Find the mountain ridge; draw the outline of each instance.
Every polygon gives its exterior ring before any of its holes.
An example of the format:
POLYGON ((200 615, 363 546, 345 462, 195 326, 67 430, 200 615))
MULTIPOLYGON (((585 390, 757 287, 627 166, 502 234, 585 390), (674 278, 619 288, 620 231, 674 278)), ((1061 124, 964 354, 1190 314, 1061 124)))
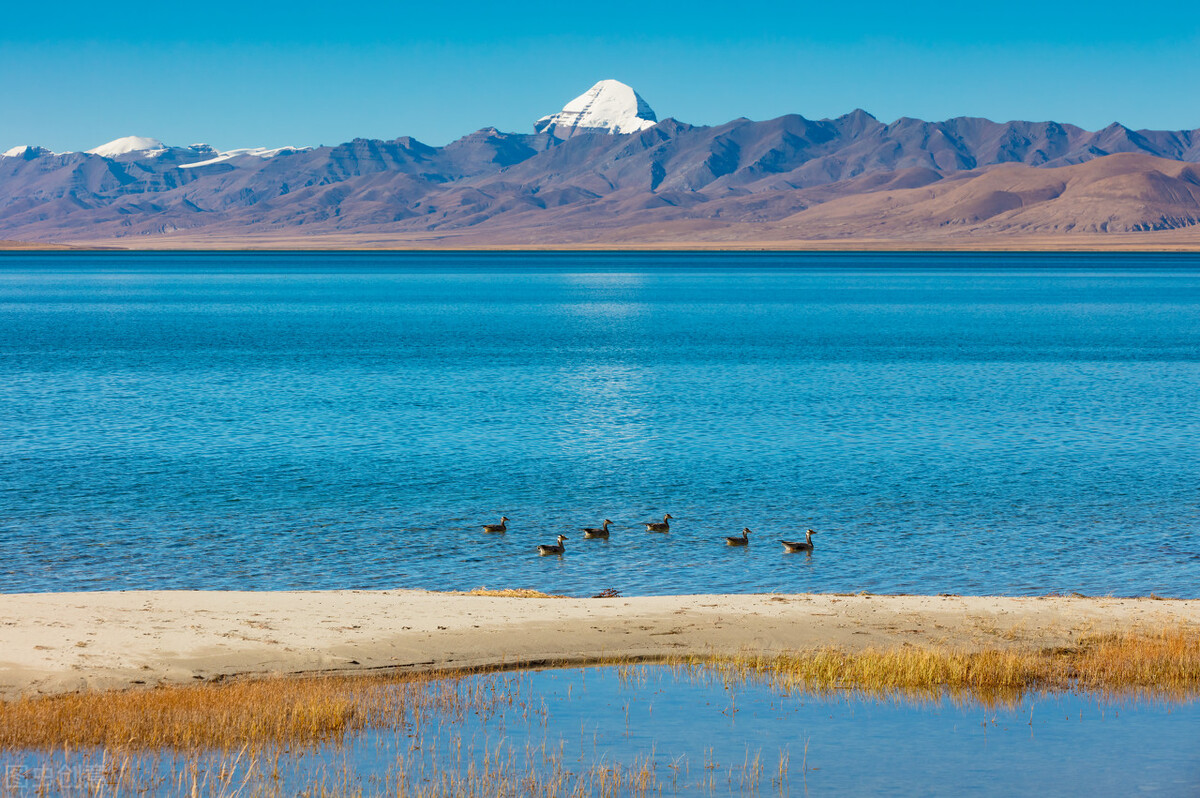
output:
POLYGON ((53 153, 37 147, 15 148, 0 160, 0 238, 62 242, 210 234, 226 236, 267 233, 300 237, 331 234, 521 238, 578 238, 582 231, 612 231, 650 223, 760 226, 761 230, 833 238, 868 234, 901 236, 986 229, 1107 232, 1161 230, 1200 224, 1200 195, 1192 189, 1195 173, 1169 165, 1200 162, 1200 130, 1136 131, 1115 123, 1095 132, 1059 122, 997 122, 972 116, 932 122, 906 117, 884 124, 861 108, 832 119, 811 120, 795 113, 760 122, 741 118, 716 126, 695 126, 670 118, 651 122, 654 112, 632 88, 608 80, 589 89, 608 104, 591 116, 586 93, 536 124, 534 133, 508 133, 485 127, 438 148, 407 136, 391 140, 357 139, 334 146, 218 151, 204 144, 173 148, 154 139, 128 137, 84 153, 53 153), (1081 172, 1042 180, 1046 175, 1106 158, 1129 155, 1098 171, 1113 172, 1088 184, 1081 172), (1017 192, 991 187, 1005 178, 987 174, 1007 166, 1022 166, 1017 192), (1087 202, 1069 191, 1049 196, 1064 181, 1093 186, 1087 202), (974 193, 956 193, 955 181, 977 182, 974 193), (932 200, 962 205, 958 217, 932 200), (634 133, 613 132, 621 123, 636 126, 634 133), (1107 195, 1092 184, 1107 179, 1107 195), (924 200, 905 191, 926 191, 924 200))

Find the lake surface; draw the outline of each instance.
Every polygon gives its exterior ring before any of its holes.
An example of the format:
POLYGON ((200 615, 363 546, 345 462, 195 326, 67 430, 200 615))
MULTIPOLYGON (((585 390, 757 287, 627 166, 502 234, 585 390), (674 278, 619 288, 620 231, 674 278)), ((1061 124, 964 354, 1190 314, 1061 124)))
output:
POLYGON ((7 254, 0 255, 0 591, 153 588, 423 588, 526 587, 585 596, 612 587, 627 595, 689 592, 830 591, 1016 594, 1066 592, 1200 596, 1200 256, 792 254, 7 254), (806 526, 818 531, 813 555, 784 555, 777 539, 802 537, 806 526), (533 550, 562 531, 570 536, 564 557, 539 558, 533 550), (614 520, 611 541, 583 541, 575 529, 614 520), (668 513, 676 517, 669 535, 649 535, 636 523, 668 513), (723 536, 753 529, 748 549, 726 548, 723 536), (503 514, 512 518, 506 536, 480 533, 503 514))

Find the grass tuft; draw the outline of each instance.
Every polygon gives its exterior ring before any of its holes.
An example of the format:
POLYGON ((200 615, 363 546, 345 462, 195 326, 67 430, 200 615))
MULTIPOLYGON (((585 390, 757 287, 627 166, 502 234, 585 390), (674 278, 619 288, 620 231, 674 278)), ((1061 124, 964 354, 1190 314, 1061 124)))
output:
POLYGON ((777 656, 742 655, 692 663, 713 666, 725 678, 764 678, 786 690, 822 693, 851 689, 877 696, 899 693, 932 697, 947 693, 972 697, 986 703, 1015 701, 1028 692, 1055 692, 1080 689, 1111 696, 1126 694, 1181 699, 1200 696, 1200 632, 1181 628, 1152 633, 1131 633, 1083 638, 1076 647, 1044 650, 994 649, 981 651, 905 648, 856 652, 828 649, 777 656))
POLYGON ((91 692, 0 702, 0 750, 100 747, 119 749, 222 750, 303 744, 312 745, 341 739, 358 730, 389 725, 406 717, 406 711, 432 707, 453 712, 459 700, 454 691, 438 690, 431 676, 411 677, 403 681, 395 677, 328 677, 282 677, 115 692, 91 692))
POLYGON ((538 590, 514 588, 502 589, 488 589, 484 586, 472 590, 456 593, 460 595, 519 598, 567 598, 566 596, 555 594, 549 594, 538 590))

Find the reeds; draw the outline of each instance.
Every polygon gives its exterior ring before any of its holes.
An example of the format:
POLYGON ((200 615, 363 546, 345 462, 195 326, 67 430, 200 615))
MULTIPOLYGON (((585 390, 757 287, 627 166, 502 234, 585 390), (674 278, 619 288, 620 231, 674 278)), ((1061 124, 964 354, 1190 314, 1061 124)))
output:
POLYGON ((514 598, 566 598, 566 596, 547 593, 532 589, 511 588, 505 589, 489 589, 485 587, 480 587, 473 590, 457 593, 461 595, 514 598))
POLYGON ((417 721, 423 715, 460 716, 469 709, 483 712, 508 698, 490 682, 440 678, 437 674, 402 676, 329 676, 296 678, 280 677, 114 692, 71 694, 0 702, 0 751, 92 747, 143 750, 222 750, 320 744, 343 739, 348 734, 368 728, 394 728, 417 721))
POLYGON ((724 678, 764 678, 786 690, 822 693, 852 689, 874 696, 894 694, 936 696, 944 693, 972 697, 986 703, 1015 700, 1029 692, 1052 692, 1080 689, 1104 695, 1139 695, 1178 699, 1200 696, 1200 631, 1179 628, 1152 633, 1136 632, 1084 638, 1075 647, 1043 650, 1003 649, 969 651, 910 647, 852 652, 832 648, 779 656, 747 655, 701 659, 690 664, 714 667, 724 678))
POLYGON ((1 752, 18 753, 28 765, 0 780, 0 794, 111 796, 137 794, 248 796, 334 796, 385 794, 418 798, 645 796, 654 790, 656 779, 654 759, 636 756, 631 763, 577 764, 533 737, 522 749, 506 741, 508 724, 533 729, 545 711, 526 690, 527 679, 521 672, 464 676, 429 675, 263 679, 231 683, 23 700, 0 705, 1 752), (494 717, 498 725, 482 751, 462 742, 467 733, 487 726, 494 717), (370 751, 387 751, 385 758, 372 760, 370 751), (336 710, 311 721, 326 706, 336 710))

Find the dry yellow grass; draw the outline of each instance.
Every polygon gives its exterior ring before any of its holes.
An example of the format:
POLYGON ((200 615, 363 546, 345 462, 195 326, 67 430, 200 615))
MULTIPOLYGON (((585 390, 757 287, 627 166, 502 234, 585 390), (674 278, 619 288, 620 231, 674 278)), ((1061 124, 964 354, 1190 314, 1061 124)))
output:
MULTIPOLYGON (((244 752, 226 752, 212 759, 169 760, 127 753, 99 760, 71 755, 58 760, 57 766, 33 769, 16 782, 0 783, 0 794, 31 795, 77 795, 100 798, 134 795, 232 796, 338 798, 369 795, 410 796, 414 798, 612 798, 639 798, 664 794, 650 757, 635 757, 631 764, 602 764, 583 767, 553 751, 527 750, 523 757, 506 745, 477 759, 465 757, 460 750, 439 753, 444 758, 436 771, 411 766, 410 757, 419 757, 425 740, 417 737, 405 755, 399 756, 379 771, 371 771, 350 760, 335 758, 305 767, 302 759, 276 753, 264 757, 244 752)), ((754 793, 763 772, 744 768, 736 775, 754 793)))
POLYGON ((565 596, 545 593, 541 591, 530 589, 509 588, 507 589, 489 589, 485 587, 480 587, 469 591, 461 592, 456 594, 462 595, 515 598, 565 598, 565 596))
POLYGON ((661 793, 652 765, 640 757, 628 766, 595 766, 581 770, 569 767, 559 755, 551 753, 541 762, 520 762, 514 757, 497 757, 478 766, 469 764, 459 772, 442 774, 432 785, 419 786, 413 790, 408 779, 395 779, 395 794, 415 794, 417 798, 495 798, 499 796, 521 796, 525 798, 577 798, 629 796, 635 798, 661 793))
POLYGON ((773 657, 738 656, 708 661, 725 677, 764 678, 785 689, 818 693, 852 689, 875 695, 894 693, 937 695, 945 692, 973 697, 986 703, 1015 699, 1030 691, 1053 692, 1077 688, 1107 695, 1134 694, 1183 699, 1200 695, 1200 632, 1193 629, 1173 629, 1151 633, 1131 633, 1085 638, 1075 647, 1050 650, 997 649, 974 651, 904 648, 853 653, 830 649, 773 657))
POLYGON ((485 695, 483 684, 465 699, 452 680, 425 675, 405 678, 395 676, 275 678, 120 692, 83 693, 0 702, 0 750, 70 748, 100 746, 108 748, 201 750, 310 744, 339 740, 351 732, 374 727, 400 726, 419 712, 462 713, 465 703, 482 706, 501 697, 485 695))

